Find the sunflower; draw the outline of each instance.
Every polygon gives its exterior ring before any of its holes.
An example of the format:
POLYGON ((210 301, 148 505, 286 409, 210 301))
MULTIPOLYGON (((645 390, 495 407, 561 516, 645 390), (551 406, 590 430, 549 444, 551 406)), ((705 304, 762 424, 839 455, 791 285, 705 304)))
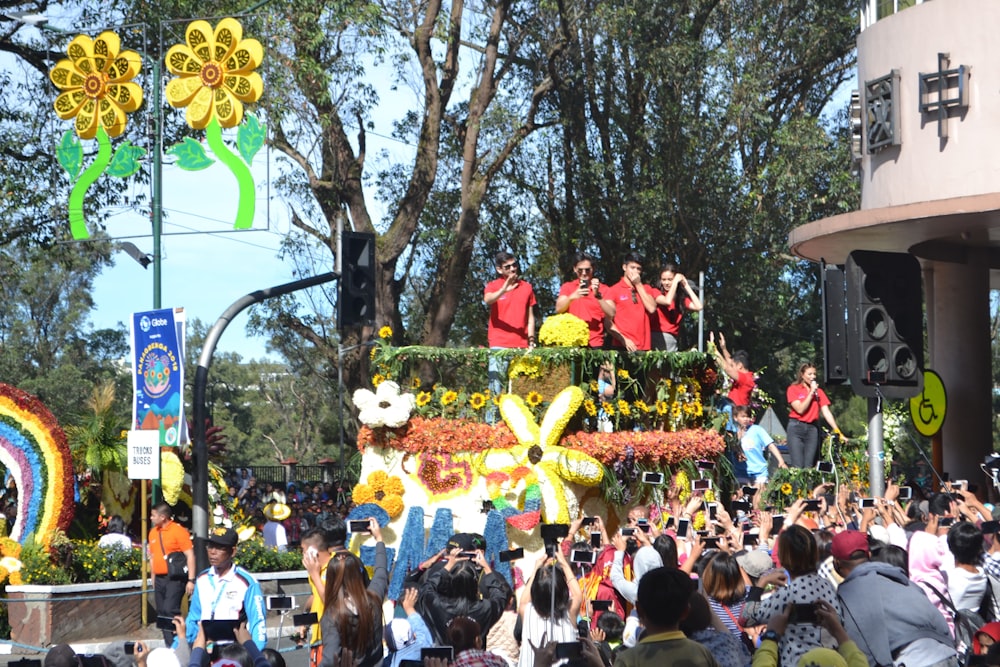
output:
POLYGON ((618 378, 623 379, 628 379, 629 377, 629 372, 625 369, 619 369, 618 368, 617 373, 618 378))
POLYGON ((535 391, 530 391, 525 398, 525 401, 528 406, 533 408, 538 406, 542 401, 543 398, 541 394, 535 391))
POLYGON ((446 406, 452 403, 457 399, 458 395, 454 390, 448 390, 443 393, 440 399, 441 405, 446 406))
POLYGON ((411 380, 411 388, 414 389, 419 389, 421 386, 421 380, 420 378, 415 376, 411 380))
POLYGON ((243 103, 257 102, 263 91, 263 80, 255 70, 263 59, 263 47, 256 39, 242 39, 243 26, 234 18, 225 18, 220 21, 214 31, 209 23, 202 20, 194 21, 188 25, 185 37, 186 44, 176 44, 167 51, 166 62, 168 70, 177 77, 167 84, 165 92, 167 102, 176 108, 185 107, 187 124, 194 129, 205 129, 214 117, 222 127, 236 127, 243 119, 243 103))
POLYGON ((589 416, 595 416, 597 413, 597 408, 595 402, 591 399, 586 399, 583 404, 586 411, 589 416))
POLYGON ((591 392, 596 394, 599 390, 598 383, 596 380, 591 380, 589 383, 589 388, 591 392))
POLYGON ((657 414, 663 416, 668 414, 670 409, 668 402, 663 400, 659 400, 656 404, 656 408, 657 414))
POLYGON ((601 402, 601 409, 609 416, 613 416, 615 413, 615 409, 612 403, 606 402, 601 402))
POLYGON ((617 402, 617 406, 620 413, 624 416, 631 416, 631 407, 628 401, 620 398, 617 402))
POLYGON ((386 378, 381 373, 376 373, 372 378, 372 385, 377 388, 386 378))
POLYGON ((422 391, 417 394, 416 399, 416 406, 422 407, 428 404, 431 400, 432 396, 430 392, 422 391))
POLYGON ((126 114, 136 111, 142 105, 143 95, 141 87, 131 81, 141 69, 141 58, 135 51, 121 51, 120 37, 112 31, 104 31, 95 40, 85 35, 76 35, 67 48, 68 59, 60 60, 49 74, 50 80, 62 91, 53 104, 56 112, 62 120, 75 119, 75 131, 83 139, 93 139, 102 126, 109 137, 116 137, 124 131, 126 124, 126 114))
POLYGON ((470 396, 469 400, 469 404, 474 410, 478 410, 482 409, 486 402, 486 397, 482 393, 476 392, 470 396))
POLYGON ((633 407, 638 411, 644 413, 649 413, 650 409, 646 402, 640 399, 638 399, 633 403, 633 407))
POLYGON ((393 333, 391 327, 387 326, 382 326, 378 332, 378 337, 382 339, 390 339, 393 333))
POLYGON ((781 486, 780 490, 783 495, 790 495, 793 491, 791 484, 786 482, 781 486))

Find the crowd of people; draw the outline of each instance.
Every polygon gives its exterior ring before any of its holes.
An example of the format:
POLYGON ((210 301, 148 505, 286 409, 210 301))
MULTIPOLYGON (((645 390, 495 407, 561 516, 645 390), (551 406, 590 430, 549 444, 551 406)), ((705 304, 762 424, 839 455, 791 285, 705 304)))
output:
MULTIPOLYGON (((581 516, 567 526, 543 527, 544 553, 532 561, 516 550, 499 555, 513 567, 510 581, 495 571, 486 540, 477 534, 454 534, 446 547, 406 573, 403 592, 395 603, 388 602, 389 564, 380 528, 373 518, 354 530, 374 545, 374 566, 370 573, 346 546, 349 525, 336 513, 301 535, 302 562, 313 593, 306 606, 317 616, 308 633, 312 666, 329 667, 345 665, 403 667, 418 659, 428 666, 548 667, 552 665, 607 667, 683 664, 721 666, 861 665, 952 666, 963 664, 1000 665, 1000 509, 984 504, 960 482, 926 499, 901 500, 902 488, 890 482, 882 498, 862 498, 844 486, 822 484, 787 508, 766 507, 753 485, 738 489, 724 502, 708 502, 701 492, 684 493, 672 486, 661 504, 633 506, 614 532, 602 516, 581 516), (703 531, 694 529, 699 516, 705 516, 703 531)), ((241 667, 275 667, 261 652, 265 644, 263 596, 252 575, 233 562, 237 537, 232 529, 217 528, 208 538, 209 569, 176 584, 191 599, 187 616, 157 587, 157 610, 171 626, 163 631, 180 664, 202 667, 210 651, 225 652, 241 667), (237 650, 204 629, 207 621, 233 620, 237 650)), ((156 506, 150 552, 156 582, 168 576, 165 553, 190 553, 181 528, 172 526, 168 507, 156 506)))

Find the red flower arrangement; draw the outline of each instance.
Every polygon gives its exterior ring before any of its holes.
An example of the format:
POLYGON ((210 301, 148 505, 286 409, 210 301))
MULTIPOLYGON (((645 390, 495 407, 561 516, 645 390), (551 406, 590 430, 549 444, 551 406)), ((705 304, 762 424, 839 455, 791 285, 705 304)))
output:
MULTIPOLYGON (((702 429, 688 429, 674 432, 660 431, 627 431, 611 433, 593 433, 581 432, 565 434, 559 445, 589 454, 608 467, 625 456, 627 446, 631 448, 638 463, 650 465, 673 465, 683 460, 715 458, 725 451, 725 443, 722 435, 714 431, 702 429)), ((451 454, 480 452, 490 449, 509 449, 517 444, 512 432, 504 425, 495 426, 463 420, 413 416, 406 426, 396 429, 380 428, 375 431, 363 426, 358 435, 358 447, 363 453, 367 447, 384 447, 411 453, 432 453, 451 454)), ((445 486, 452 486, 460 481, 456 476, 445 486)), ((418 473, 430 490, 429 479, 418 473)), ((451 470, 446 461, 439 461, 447 464, 438 470, 451 470)), ((437 476, 427 469, 429 477, 437 476)), ((447 493, 442 487, 438 492, 447 493)))
POLYGON ((464 493, 471 487, 473 480, 473 473, 469 460, 455 460, 449 452, 428 452, 421 455, 417 475, 432 501, 445 499, 459 493, 464 493))

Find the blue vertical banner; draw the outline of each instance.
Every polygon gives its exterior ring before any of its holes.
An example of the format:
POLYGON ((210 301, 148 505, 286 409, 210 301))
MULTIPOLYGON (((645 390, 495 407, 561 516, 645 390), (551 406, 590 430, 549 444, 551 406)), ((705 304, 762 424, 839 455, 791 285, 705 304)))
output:
POLYGON ((133 313, 131 323, 134 395, 133 406, 133 429, 138 430, 154 430, 159 432, 159 445, 175 446, 188 440, 184 409, 183 391, 184 385, 184 347, 185 326, 183 309, 162 309, 153 311, 133 313))

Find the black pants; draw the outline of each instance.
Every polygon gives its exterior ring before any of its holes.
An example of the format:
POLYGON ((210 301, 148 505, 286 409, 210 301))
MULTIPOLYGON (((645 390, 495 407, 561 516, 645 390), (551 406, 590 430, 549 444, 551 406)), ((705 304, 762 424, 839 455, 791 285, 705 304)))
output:
MULTIPOLYGON (((157 615, 174 617, 180 615, 182 598, 186 590, 187 581, 175 581, 168 579, 167 575, 156 575, 154 586, 154 599, 157 615)), ((163 630, 163 638, 169 648, 172 644, 175 633, 169 630, 163 630)))
POLYGON ((787 435, 787 445, 789 452, 789 466, 796 468, 812 468, 815 464, 819 447, 819 438, 820 432, 817 423, 806 423, 799 420, 790 418, 788 422, 787 435))

